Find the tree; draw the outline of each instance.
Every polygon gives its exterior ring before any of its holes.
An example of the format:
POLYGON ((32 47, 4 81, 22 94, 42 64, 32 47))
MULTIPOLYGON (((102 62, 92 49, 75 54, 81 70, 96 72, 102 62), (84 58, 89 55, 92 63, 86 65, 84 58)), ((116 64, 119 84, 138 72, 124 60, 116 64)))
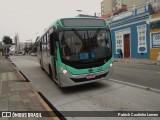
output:
MULTIPOLYGON (((12 45, 12 39, 8 36, 4 36, 2 40, 5 45, 9 44, 12 45)), ((9 55, 8 54, 10 50, 9 47, 6 47, 5 49, 4 47, 5 55, 9 55)))
POLYGON ((6 44, 12 44, 13 43, 11 38, 8 36, 4 36, 3 39, 3 43, 6 44))
MULTIPOLYGON (((2 48, 0 48, 0 52, 2 52, 2 48)), ((2 42, 0 42, 0 47, 2 44, 2 42)))

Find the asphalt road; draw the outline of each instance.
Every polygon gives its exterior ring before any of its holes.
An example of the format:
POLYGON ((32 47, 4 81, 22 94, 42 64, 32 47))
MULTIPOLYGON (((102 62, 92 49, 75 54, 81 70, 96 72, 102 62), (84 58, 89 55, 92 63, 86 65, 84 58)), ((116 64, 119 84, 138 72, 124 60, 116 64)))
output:
MULTIPOLYGON (((157 89, 160 90, 160 66, 156 65, 149 65, 141 64, 131 63, 115 62, 114 65, 114 71, 112 77, 111 75, 111 80, 113 80, 125 82, 137 85, 143 86, 149 88, 157 89)), ((19 58, 26 59, 32 61, 37 62, 37 57, 35 56, 17 56, 17 58, 19 58)))
MULTIPOLYGON (((28 56, 12 56, 11 59, 13 62, 24 75, 30 80, 31 84, 39 90, 45 97, 57 110, 62 111, 159 111, 160 109, 160 94, 155 92, 126 85, 111 81, 103 81, 79 86, 71 87, 63 89, 59 88, 48 76, 45 72, 41 69, 36 57, 28 56)), ((123 119, 132 120, 158 120, 159 118, 132 117, 130 118, 118 117, 110 118, 101 117, 99 118, 95 117, 83 118, 85 117, 75 118, 70 117, 66 119, 73 120, 105 120, 109 119, 116 120, 125 120, 123 119)), ((115 72, 112 78, 117 79, 123 80, 125 74, 120 70, 123 74, 119 76, 118 72, 116 71, 122 67, 118 67, 117 62, 115 65, 115 72)), ((138 70, 134 68, 134 66, 132 71, 136 71, 138 70)), ((129 75, 126 79, 130 79, 129 75)), ((129 65, 123 65, 127 67, 129 65)), ((143 71, 144 69, 145 71, 145 65, 144 67, 143 71)), ((129 72, 124 71, 129 74, 129 72)))
POLYGON ((114 65, 114 73, 111 78, 111 79, 119 81, 121 81, 134 84, 142 86, 156 89, 160 90, 160 66, 156 65, 147 65, 143 64, 127 63, 115 62, 114 65))

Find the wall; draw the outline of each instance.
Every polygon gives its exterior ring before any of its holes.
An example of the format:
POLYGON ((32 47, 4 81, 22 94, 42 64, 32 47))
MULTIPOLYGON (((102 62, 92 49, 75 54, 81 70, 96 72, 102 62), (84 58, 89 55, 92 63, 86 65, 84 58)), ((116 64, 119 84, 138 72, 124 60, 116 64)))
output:
POLYGON ((150 39, 151 47, 150 51, 151 55, 150 53, 150 59, 153 60, 157 60, 158 55, 159 51, 160 53, 160 14, 153 14, 151 15, 150 16, 150 24, 151 28, 150 29, 150 37, 151 35, 150 39), (159 41, 159 44, 157 46, 153 44, 153 37, 154 34, 156 34, 156 38, 155 36, 154 41, 155 39, 158 43, 159 41), (155 23, 159 23, 159 26, 156 26, 155 23))
MULTIPOLYGON (((116 9, 114 8, 118 9, 122 8, 123 4, 128 6, 126 7, 130 9, 131 8, 133 8, 134 4, 136 6, 148 3, 145 1, 147 0, 103 0, 103 6, 104 4, 103 9, 104 12, 103 15, 107 14, 112 11, 116 9)), ((102 6, 101 7, 102 9, 102 6)))
MULTIPOLYGON (((112 4, 112 0, 103 0, 103 12, 105 13, 101 13, 104 15, 110 13, 113 9, 112 4)), ((102 5, 101 8, 102 10, 102 5)))
MULTIPOLYGON (((121 38, 122 42, 122 46, 121 48, 124 53, 124 36, 125 34, 129 34, 130 35, 129 40, 130 38, 130 58, 145 59, 149 59, 150 57, 150 26, 148 20, 149 22, 149 16, 150 8, 148 5, 144 5, 120 14, 115 16, 111 17, 110 21, 108 22, 110 26, 111 30, 111 33, 113 41, 111 42, 113 42, 112 46, 113 50, 113 57, 117 58, 118 56, 118 52, 115 51, 119 50, 117 48, 116 42, 117 42, 116 38, 116 34, 123 37, 121 38), (144 25, 146 29, 145 36, 145 43, 147 44, 142 44, 142 46, 141 47, 139 43, 138 45, 138 34, 137 30, 138 26, 142 26, 140 25, 144 25), (140 48, 144 48, 144 50, 140 51, 140 48)), ((144 41, 143 39, 142 41, 144 41)))
MULTIPOLYGON (((150 57, 150 40, 149 29, 149 25, 146 24, 146 22, 142 22, 134 24, 133 24, 126 26, 122 27, 112 30, 111 30, 113 41, 112 40, 113 44, 112 42, 113 54, 114 52, 113 57, 118 58, 118 54, 116 54, 116 47, 115 49, 116 44, 115 41, 116 43, 115 38, 116 40, 115 36, 115 32, 122 31, 122 32, 126 30, 126 29, 130 29, 130 58, 146 59, 149 59, 150 57), (142 53, 138 53, 138 37, 137 30, 137 26, 142 25, 144 25, 145 23, 147 28, 146 35, 147 51, 148 52, 141 54, 142 53)), ((124 54, 124 51, 123 52, 124 54)))
POLYGON ((145 1, 147 0, 123 0, 123 3, 129 7, 127 8, 131 8, 135 5, 136 6, 148 3, 145 1))

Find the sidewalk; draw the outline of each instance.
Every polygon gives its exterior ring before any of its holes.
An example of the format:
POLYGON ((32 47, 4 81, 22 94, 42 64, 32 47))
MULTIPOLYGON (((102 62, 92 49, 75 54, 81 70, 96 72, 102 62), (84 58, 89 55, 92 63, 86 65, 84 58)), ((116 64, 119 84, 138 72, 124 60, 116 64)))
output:
MULTIPOLYGON (((37 92, 39 92, 29 83, 31 82, 27 82, 25 79, 19 72, 12 64, 9 60, 7 60, 1 56, 0 57, 0 110, 1 112, 6 111, 47 111, 47 109, 45 105, 41 102, 44 102, 42 98, 39 96, 37 92)), ((24 120, 53 120, 53 118, 46 117, 42 118, 38 117, 40 118, 23 118, 24 120)), ((16 117, 14 118, 0 118, 0 120, 17 120, 22 119, 22 118, 18 118, 16 117)))
POLYGON ((160 62, 159 62, 156 60, 140 59, 136 59, 128 58, 114 58, 113 62, 114 61, 115 62, 119 62, 132 63, 140 64, 153 65, 159 65, 160 67, 160 62))

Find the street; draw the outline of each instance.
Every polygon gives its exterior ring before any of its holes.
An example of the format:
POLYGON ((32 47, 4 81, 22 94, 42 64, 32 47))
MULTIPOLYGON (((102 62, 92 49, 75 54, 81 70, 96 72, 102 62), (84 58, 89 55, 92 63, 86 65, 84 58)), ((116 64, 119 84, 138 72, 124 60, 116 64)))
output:
POLYGON ((147 87, 156 89, 160 90, 160 66, 154 65, 135 64, 129 63, 121 63, 115 62, 114 65, 114 74, 113 74, 111 79, 118 80, 116 81, 121 81, 134 84, 147 87))
MULTIPOLYGON (((159 66, 151 66, 139 65, 120 63, 115 63, 114 68, 114 73, 112 77, 109 81, 103 81, 90 84, 72 87, 62 89, 57 86, 40 67, 36 57, 28 56, 11 56, 12 61, 24 75, 28 78, 32 85, 40 91, 45 97, 57 110, 62 111, 148 111, 160 111, 160 100, 159 102, 160 97, 159 93, 153 92, 155 91, 150 91, 132 86, 115 82, 112 80, 119 80, 136 84, 151 87, 156 89, 160 89, 160 85, 158 79, 160 77, 159 70, 159 66)), ((126 118, 136 120, 151 119, 149 118, 135 117, 137 118, 126 118)), ((115 119, 122 120, 125 118, 112 118, 115 119)), ((100 118, 105 120, 108 118, 100 118)), ((68 119, 74 119, 73 117, 68 119)), ((78 119, 84 119, 83 117, 78 119)), ((97 118, 91 118, 94 119, 99 119, 97 118)), ((90 117, 86 119, 91 119, 90 117)), ((156 120, 157 118, 153 118, 156 120)))
POLYGON ((21 119, 21 117, 26 117, 23 119, 32 120, 32 119, 41 120, 45 119, 50 120, 131 120, 160 120, 160 0, 100 0, 87 1, 83 0, 76 1, 72 0, 70 1, 60 0, 56 1, 52 0, 29 1, 13 0, 15 1, 0 0, 0 7, 1 23, 0 31, 0 119, 9 120, 21 119))

